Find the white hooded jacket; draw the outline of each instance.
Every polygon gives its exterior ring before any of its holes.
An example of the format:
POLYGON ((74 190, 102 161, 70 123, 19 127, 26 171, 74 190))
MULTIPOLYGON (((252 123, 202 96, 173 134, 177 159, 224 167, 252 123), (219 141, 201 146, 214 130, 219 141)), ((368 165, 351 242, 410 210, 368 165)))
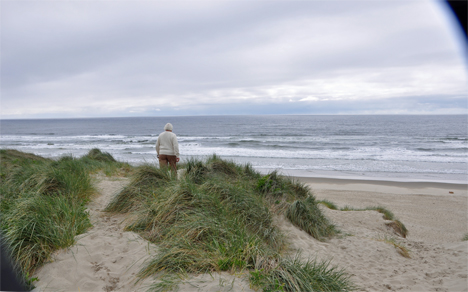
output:
POLYGON ((179 148, 177 138, 175 134, 169 131, 165 131, 160 134, 157 141, 156 146, 156 151, 158 155, 162 154, 169 155, 175 155, 178 159, 179 157, 179 148))

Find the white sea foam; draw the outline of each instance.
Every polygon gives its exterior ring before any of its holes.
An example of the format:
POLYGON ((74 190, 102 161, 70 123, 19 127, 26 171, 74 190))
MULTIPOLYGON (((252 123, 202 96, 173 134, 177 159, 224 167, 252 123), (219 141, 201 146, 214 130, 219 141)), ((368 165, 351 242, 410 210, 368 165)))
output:
MULTIPOLYGON (((206 156, 215 153, 221 156, 263 158, 285 158, 308 159, 366 160, 377 161, 397 161, 420 162, 463 163, 468 163, 468 151, 446 153, 442 151, 435 152, 429 151, 408 150, 403 147, 382 147, 374 146, 352 147, 346 148, 346 146, 336 147, 329 149, 296 149, 291 146, 282 148, 254 147, 233 147, 226 145, 215 147, 208 145, 207 147, 202 141, 185 143, 180 141, 180 152, 187 156, 206 156)), ((43 149, 49 152, 54 149, 62 151, 88 150, 96 148, 113 153, 124 151, 135 154, 148 153, 154 150, 154 143, 140 137, 134 138, 118 137, 118 141, 109 140, 103 141, 102 138, 109 139, 117 136, 86 136, 82 140, 80 136, 68 137, 54 137, 54 140, 44 141, 28 140, 22 135, 15 140, 10 137, 6 140, 2 135, 2 148, 15 148, 24 151, 35 151, 43 149)))
MULTIPOLYGON (((419 173, 453 175, 466 175, 468 171, 468 141, 465 117, 339 117, 286 117, 228 117, 225 124, 223 118, 197 117, 180 119, 186 122, 173 122, 178 138, 182 160, 192 156, 202 158, 213 154, 242 161, 246 161, 259 168, 294 170, 396 173, 409 174, 419 173), (403 126, 402 119, 406 119, 410 124, 403 126), (274 122, 272 127, 266 120, 274 122)), ((133 120, 121 119, 114 119, 110 122, 104 118, 98 128, 95 120, 80 119, 75 121, 59 122, 52 120, 39 123, 24 121, 2 123, 2 133, 0 137, 0 148, 12 148, 48 157, 58 157, 64 155, 80 156, 86 154, 90 149, 97 148, 110 153, 118 159, 131 162, 135 164, 156 159, 155 144, 159 134, 154 132, 154 127, 145 129, 140 127, 153 119, 148 117, 147 122, 131 124, 133 120)), ((154 118, 159 122, 166 120, 162 118, 154 118)))
POLYGON ((235 148, 217 147, 201 147, 198 145, 180 145, 180 152, 190 156, 205 156, 215 153, 222 156, 245 157, 278 158, 316 159, 330 159, 353 160, 370 160, 393 161, 444 162, 463 162, 468 163, 468 154, 457 154, 457 156, 445 156, 435 155, 431 153, 425 153, 402 149, 384 149, 376 147, 372 147, 356 148, 352 150, 343 151, 327 150, 288 150, 256 149, 236 147, 235 148))

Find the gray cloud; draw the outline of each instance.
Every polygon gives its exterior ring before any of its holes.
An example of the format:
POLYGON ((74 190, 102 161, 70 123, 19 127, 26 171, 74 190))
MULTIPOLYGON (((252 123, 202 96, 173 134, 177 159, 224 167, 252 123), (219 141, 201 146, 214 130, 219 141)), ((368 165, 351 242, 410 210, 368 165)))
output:
POLYGON ((402 113, 466 113, 466 104, 459 102, 467 93, 465 61, 462 56, 463 45, 440 3, 423 1, 119 1, 2 1, 1 18, 1 38, 2 118, 202 114, 257 113, 402 113), (421 109, 424 99, 431 105, 421 109))

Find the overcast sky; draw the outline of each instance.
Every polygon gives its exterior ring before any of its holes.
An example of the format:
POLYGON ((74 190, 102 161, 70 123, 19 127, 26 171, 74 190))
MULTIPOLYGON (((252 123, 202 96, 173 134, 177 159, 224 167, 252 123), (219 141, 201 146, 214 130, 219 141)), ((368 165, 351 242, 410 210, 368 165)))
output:
POLYGON ((1 118, 39 118, 251 114, 467 114, 467 62, 464 51, 466 42, 444 2, 425 0, 376 0, 372 1, 334 0, 285 1, 279 0, 246 1, 35 1, 1 0, 1 118))

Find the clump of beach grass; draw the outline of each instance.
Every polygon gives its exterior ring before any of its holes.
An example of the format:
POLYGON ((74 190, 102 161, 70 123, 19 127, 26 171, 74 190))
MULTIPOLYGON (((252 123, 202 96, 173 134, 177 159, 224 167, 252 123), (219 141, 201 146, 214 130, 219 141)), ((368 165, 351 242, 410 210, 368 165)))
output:
POLYGON ((79 158, 79 160, 83 161, 86 166, 91 173, 94 173, 98 171, 102 171, 106 176, 116 176, 114 175, 123 176, 127 176, 132 174, 133 167, 128 164, 129 163, 117 161, 111 154, 107 152, 103 152, 99 149, 93 148, 85 155, 79 158))
POLYGON ((87 155, 82 158, 90 158, 88 159, 104 162, 117 162, 113 156, 109 153, 107 152, 103 152, 99 149, 98 148, 94 148, 90 150, 87 155))
POLYGON ((278 174, 276 170, 272 172, 259 178, 257 184, 257 190, 262 194, 267 197, 273 197, 275 198, 282 197, 287 200, 290 199, 299 198, 304 199, 311 195, 311 192, 308 186, 296 180, 285 177, 278 174))
POLYGON ((146 164, 141 166, 136 167, 131 178, 131 182, 116 196, 112 200, 104 210, 108 212, 114 212, 127 213, 132 209, 135 203, 139 203, 136 208, 141 208, 140 204, 144 204, 144 202, 156 192, 160 186, 174 179, 170 174, 170 172, 158 168, 149 164, 146 164))
POLYGON ((320 204, 324 205, 325 206, 330 209, 334 210, 338 210, 338 207, 332 202, 328 200, 318 200, 317 203, 320 204))
POLYGON ((401 255, 406 258, 411 258, 409 251, 401 242, 399 242, 394 238, 385 236, 385 237, 377 239, 379 241, 381 241, 391 245, 395 247, 400 255, 401 255))
POLYGON ((334 225, 330 223, 328 219, 322 214, 318 206, 313 197, 308 197, 304 200, 299 200, 292 203, 289 207, 286 212, 286 216, 289 220, 289 221, 317 239, 321 240, 324 238, 329 237, 337 233, 337 231, 334 225))
POLYGON ((356 289, 355 285, 350 284, 349 277, 344 270, 334 266, 330 266, 330 262, 324 261, 318 262, 310 259, 305 261, 301 259, 300 252, 295 255, 283 257, 277 262, 275 267, 267 270, 261 269, 256 269, 250 272, 250 280, 253 287, 261 289, 264 291, 350 291, 356 289))
POLYGON ((373 206, 371 207, 367 207, 363 209, 366 210, 373 210, 378 212, 382 214, 383 214, 383 218, 386 220, 394 220, 394 214, 389 210, 384 207, 380 206, 373 206))
POLYGON ((386 225, 392 228, 398 234, 404 238, 406 238, 408 231, 405 226, 402 222, 396 219, 392 220, 391 221, 391 222, 386 223, 386 225))
MULTIPOLYGON (((180 277, 172 277, 171 274, 206 273, 226 271, 234 273, 241 273, 261 271, 263 278, 281 282, 284 291, 297 291, 295 287, 312 287, 312 282, 323 291, 347 291, 352 286, 345 274, 335 268, 323 265, 319 268, 311 268, 312 262, 303 262, 298 259, 290 260, 282 256, 288 249, 285 237, 273 223, 273 214, 284 216, 289 212, 294 223, 319 239, 327 238, 333 235, 333 230, 318 209, 314 198, 309 189, 274 172, 263 176, 258 173, 249 165, 239 165, 213 155, 204 161, 190 159, 183 166, 186 170, 185 176, 179 180, 168 171, 149 165, 137 168, 131 182, 107 207, 106 211, 128 213, 128 224, 125 229, 140 233, 146 239, 158 245, 159 251, 137 274, 141 279, 159 274, 161 281, 153 288, 159 291, 173 287, 180 277), (289 277, 299 276, 296 280, 288 282, 289 277), (320 225, 316 230, 309 226, 320 225), (298 211, 298 205, 305 207, 298 211), (339 281, 342 285, 335 286, 339 281)), ((272 284, 267 281, 252 284, 261 286, 268 292, 272 284)))
POLYGON ((462 241, 468 241, 468 233, 466 233, 462 239, 462 241))
POLYGON ((90 155, 77 159, 67 155, 57 160, 48 159, 32 154, 10 149, 2 149, 0 153, 0 164, 1 168, 0 183, 0 229, 3 235, 3 241, 9 253, 23 275, 32 275, 37 268, 50 259, 50 255, 56 250, 75 244, 75 236, 85 232, 91 225, 85 205, 96 192, 93 186, 90 174, 104 168, 112 163, 116 169, 125 165, 114 161, 109 154, 104 154, 105 160, 99 158, 100 151, 95 150, 90 151, 90 155))
POLYGON ((75 241, 74 237, 86 231, 91 225, 83 204, 78 200, 61 196, 48 196, 35 195, 19 199, 14 208, 1 217, 7 222, 2 226, 3 234, 15 261, 19 264, 24 271, 31 274, 35 269, 49 259, 50 254, 55 250, 73 245, 75 241))

